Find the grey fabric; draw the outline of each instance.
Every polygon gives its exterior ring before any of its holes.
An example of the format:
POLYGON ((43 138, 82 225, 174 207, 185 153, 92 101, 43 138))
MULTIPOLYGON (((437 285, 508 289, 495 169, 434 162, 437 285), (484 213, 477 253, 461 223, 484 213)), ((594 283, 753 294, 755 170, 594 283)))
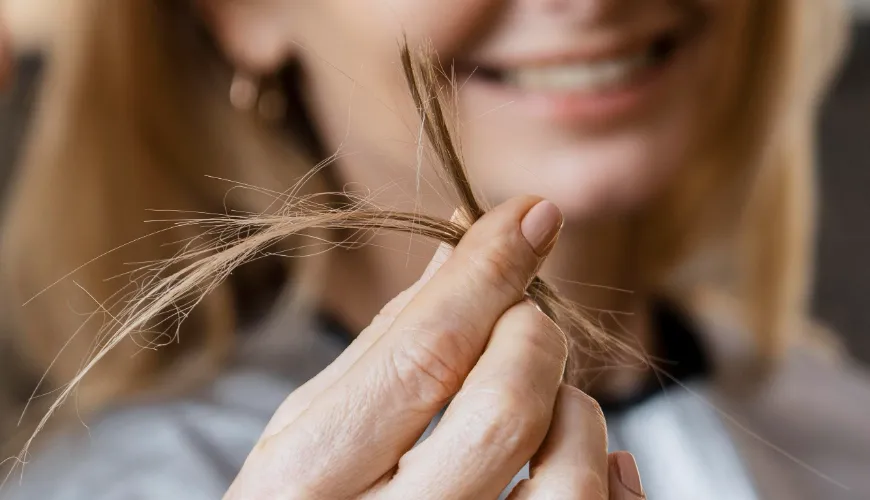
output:
MULTIPOLYGON (((870 391, 864 371, 801 352, 792 352, 780 370, 760 391, 727 393, 708 385, 678 387, 608 421, 611 449, 628 449, 636 455, 650 500, 753 500, 760 499, 853 500, 870 498, 870 391)), ((248 348, 243 360, 203 392, 182 400, 118 409, 74 433, 59 438, 35 454, 35 460, 25 468, 22 482, 10 481, 0 495, 4 500, 207 500, 220 499, 271 415, 286 395, 332 360, 342 350, 342 343, 311 328, 298 325, 290 335, 286 318, 280 318, 248 348)))

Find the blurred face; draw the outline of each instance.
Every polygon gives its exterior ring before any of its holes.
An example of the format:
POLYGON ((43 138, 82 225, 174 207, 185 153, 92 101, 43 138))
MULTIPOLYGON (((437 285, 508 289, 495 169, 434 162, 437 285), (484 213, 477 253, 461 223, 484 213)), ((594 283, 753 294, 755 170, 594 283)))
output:
MULTIPOLYGON (((236 41, 235 53, 289 54, 302 62, 306 98, 325 146, 344 155, 337 164, 343 180, 376 190, 400 178, 412 182, 418 170, 416 144, 420 126, 401 76, 397 47, 405 31, 412 46, 430 39, 447 74, 455 73, 461 142, 475 185, 493 203, 524 192, 543 195, 560 206, 569 220, 623 212, 639 208, 684 169, 702 138, 711 132, 731 102, 741 36, 745 36, 751 1, 743 0, 252 0, 248 19, 261 19, 259 42, 236 41)), ((244 15, 224 16, 230 26, 244 15)))

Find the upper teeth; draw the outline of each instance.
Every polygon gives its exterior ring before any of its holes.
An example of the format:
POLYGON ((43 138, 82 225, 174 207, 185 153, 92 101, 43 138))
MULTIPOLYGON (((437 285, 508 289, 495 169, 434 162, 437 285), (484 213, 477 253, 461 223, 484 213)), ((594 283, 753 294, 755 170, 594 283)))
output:
POLYGON ((519 68, 504 71, 506 82, 521 88, 532 90, 597 90, 617 85, 626 81, 639 70, 645 67, 651 62, 652 58, 646 51, 626 57, 592 62, 539 67, 519 68))

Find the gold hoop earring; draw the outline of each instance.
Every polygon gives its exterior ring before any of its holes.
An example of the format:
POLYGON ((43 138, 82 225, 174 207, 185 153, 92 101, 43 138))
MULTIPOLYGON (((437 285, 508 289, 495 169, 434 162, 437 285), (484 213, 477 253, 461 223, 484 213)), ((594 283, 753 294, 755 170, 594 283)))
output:
POLYGON ((277 78, 271 79, 265 81, 259 77, 239 71, 234 74, 230 85, 229 94, 230 103, 238 110, 244 112, 255 112, 262 119, 269 122, 276 122, 284 119, 287 111, 287 99, 277 78))

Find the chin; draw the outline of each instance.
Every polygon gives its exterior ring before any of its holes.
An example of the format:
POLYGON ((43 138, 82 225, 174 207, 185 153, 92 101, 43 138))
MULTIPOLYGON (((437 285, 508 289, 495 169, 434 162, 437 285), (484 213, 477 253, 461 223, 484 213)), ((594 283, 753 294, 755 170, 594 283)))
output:
POLYGON ((518 195, 532 194, 544 197, 559 206, 566 220, 586 220, 617 217, 641 210, 673 179, 677 161, 650 162, 648 158, 656 158, 656 152, 647 150, 641 155, 623 155, 617 158, 593 158, 588 155, 567 155, 559 159, 550 158, 540 163, 538 169, 513 168, 499 172, 490 179, 494 181, 486 191, 490 200, 499 202, 518 195))
POLYGON ((586 180, 585 182, 566 182, 556 188, 538 194, 548 199, 560 207, 566 220, 579 221, 617 217, 643 209, 656 192, 641 183, 628 180, 624 182, 613 182, 620 180, 611 177, 604 179, 599 178, 586 180))

